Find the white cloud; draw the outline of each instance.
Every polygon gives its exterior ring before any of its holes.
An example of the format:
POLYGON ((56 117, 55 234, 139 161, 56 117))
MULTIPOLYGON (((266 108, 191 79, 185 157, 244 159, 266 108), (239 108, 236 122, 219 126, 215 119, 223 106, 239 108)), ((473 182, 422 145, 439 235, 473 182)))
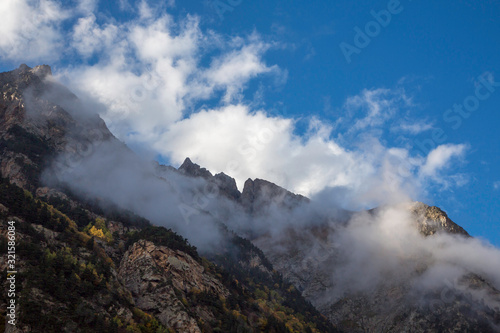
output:
POLYGON ((78 2, 77 9, 81 12, 85 14, 89 14, 94 12, 96 10, 98 3, 99 0, 78 0, 78 2))
POLYGON ((117 136, 129 143, 141 143, 151 146, 161 139, 161 135, 173 124, 183 118, 194 103, 212 98, 218 92, 223 92, 225 104, 242 97, 238 96, 249 81, 260 75, 272 72, 280 75, 278 66, 267 66, 261 57, 272 45, 265 42, 255 33, 245 38, 238 37, 226 41, 215 33, 205 34, 200 31, 198 18, 189 16, 178 22, 166 14, 155 18, 139 18, 118 27, 111 25, 101 27, 93 17, 81 18, 75 28, 73 46, 87 56, 98 49, 100 53, 99 61, 95 65, 72 68, 62 75, 69 84, 82 95, 86 95, 106 105, 106 111, 102 115, 117 136), (218 56, 213 56, 208 68, 201 65, 201 58, 208 50, 212 51, 216 48, 218 56))
MULTIPOLYGON (((477 239, 461 237, 440 232, 430 237, 423 237, 414 226, 414 219, 407 204, 380 209, 373 214, 362 212, 354 215, 346 227, 335 230, 332 241, 340 253, 335 250, 335 256, 344 259, 334 274, 334 286, 332 294, 341 297, 348 291, 354 292, 361 291, 371 292, 380 283, 402 279, 421 292, 443 287, 444 283, 459 286, 458 281, 462 276, 472 272, 480 275, 496 287, 500 284, 500 273, 491 262, 498 262, 500 258, 500 250, 477 239), (416 269, 425 267, 421 274, 415 274, 416 269)), ((482 297, 483 301, 488 304, 488 298, 482 297)), ((301 249, 305 252, 311 249, 301 249)))
POLYGON ((73 34, 71 43, 73 48, 81 55, 84 57, 90 57, 96 52, 101 50, 105 47, 111 45, 117 37, 119 32, 118 27, 112 24, 108 24, 103 29, 96 24, 96 18, 94 14, 90 14, 89 16, 79 19, 73 28, 73 34))
POLYGON ((224 98, 224 102, 231 102, 236 95, 241 92, 245 84, 248 80, 261 74, 273 71, 278 71, 278 66, 268 67, 262 62, 261 55, 269 49, 270 45, 261 41, 259 37, 255 34, 249 38, 252 43, 243 46, 239 49, 233 51, 220 58, 216 59, 212 64, 211 69, 206 72, 205 77, 207 81, 211 83, 214 87, 222 87, 226 89, 226 94, 224 98))
POLYGON ((433 124, 430 123, 420 122, 407 123, 403 122, 398 128, 399 130, 407 132, 411 134, 419 134, 426 131, 430 130, 433 128, 433 124))
POLYGON ((421 175, 426 177, 437 178, 440 171, 450 165, 452 158, 458 158, 463 156, 466 150, 466 145, 462 144, 457 145, 451 144, 445 144, 437 147, 429 153, 426 159, 425 164, 421 167, 420 172, 421 175))
POLYGON ((331 129, 315 119, 312 120, 307 135, 300 137, 294 134, 294 122, 289 119, 267 116, 264 111, 252 112, 247 105, 240 104, 201 112, 174 124, 154 148, 165 155, 169 155, 174 163, 180 164, 186 156, 214 172, 222 171, 236 178, 240 190, 247 178, 260 178, 269 180, 295 192, 310 196, 322 192, 343 188, 349 197, 343 198, 344 203, 350 207, 385 202, 397 202, 408 198, 406 194, 402 194, 401 189, 405 188, 410 193, 414 193, 417 185, 409 175, 397 173, 401 158, 408 158, 408 151, 401 149, 388 149, 374 139, 366 146, 367 150, 348 151, 330 138, 331 129))
MULTIPOLYGON (((107 109, 103 116, 115 134, 129 144, 142 144, 171 159, 172 163, 179 165, 187 156, 213 172, 224 172, 234 177, 240 189, 247 178, 261 178, 269 180, 295 192, 310 196, 343 188, 346 205, 366 205, 400 201, 418 193, 421 180, 414 176, 425 162, 413 156, 405 149, 390 149, 381 144, 375 135, 359 136, 353 144, 356 150, 348 150, 331 137, 333 128, 314 118, 310 119, 309 130, 304 136, 294 135, 295 125, 294 120, 268 116, 265 110, 257 111, 243 102, 241 95, 249 81, 264 74, 269 74, 279 77, 283 73, 277 66, 267 65, 263 59, 265 53, 273 44, 265 42, 255 33, 246 38, 236 37, 227 40, 213 33, 202 33, 196 16, 177 22, 167 14, 153 19, 149 17, 130 22, 120 28, 121 34, 108 45, 102 41, 101 61, 94 65, 81 67, 65 73, 73 87, 104 104, 107 109), (222 92, 221 106, 198 111, 189 115, 188 110, 195 102, 212 99, 217 92, 222 92), (206 67, 201 65, 201 59, 207 51, 213 53, 214 47, 218 51, 206 67)), ((381 126, 411 105, 411 100, 401 88, 365 90, 347 100, 343 108, 349 113, 343 124, 357 133, 381 126)), ((423 173, 428 176, 433 166, 436 171, 444 167, 431 156, 423 173)), ((90 26, 101 31, 94 20, 90 26)))
POLYGON ((0 54, 4 59, 17 60, 22 59, 22 61, 37 60, 50 61, 60 58, 63 37, 60 28, 61 23, 69 17, 69 13, 61 7, 58 2, 49 0, 4 0, 0 2, 0 16, 2 20, 0 27, 2 38, 0 38, 0 54))
POLYGON ((380 88, 378 89, 365 89, 358 95, 349 97, 344 104, 344 108, 350 118, 349 121, 355 120, 353 125, 352 123, 348 132, 354 132, 383 125, 387 121, 395 116, 399 112, 403 112, 405 107, 410 106, 412 102, 402 89, 390 89, 380 88))

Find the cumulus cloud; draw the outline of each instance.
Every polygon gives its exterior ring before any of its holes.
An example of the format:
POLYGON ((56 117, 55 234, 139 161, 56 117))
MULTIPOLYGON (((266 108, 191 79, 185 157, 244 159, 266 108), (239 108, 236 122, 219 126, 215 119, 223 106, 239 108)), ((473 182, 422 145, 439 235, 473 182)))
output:
POLYGON ((103 48, 110 45, 117 38, 118 32, 118 27, 112 24, 109 24, 102 28, 96 24, 96 18, 94 14, 90 13, 87 17, 80 18, 74 26, 73 29, 73 34, 71 44, 74 49, 81 55, 86 58, 91 56, 96 52, 100 51, 103 48))
POLYGON ((58 1, 44 0, 5 0, 0 3, 0 15, 2 18, 2 23, 0 29, 2 36, 0 40, 0 54, 3 58, 17 61, 18 59, 29 60, 44 60, 46 61, 57 60, 60 56, 63 44, 63 38, 60 27, 64 20, 70 16, 69 12, 63 9, 58 1))
POLYGON ((233 51, 214 61, 211 67, 205 75, 206 80, 211 83, 214 87, 222 87, 226 89, 226 94, 223 100, 230 103, 234 97, 243 89, 243 86, 249 79, 261 74, 279 70, 277 66, 268 67, 262 62, 261 55, 271 46, 261 41, 256 34, 250 37, 251 43, 247 45, 243 45, 240 49, 233 51))
POLYGON ((453 158, 458 158, 463 157, 466 150, 466 145, 462 144, 457 145, 451 144, 444 144, 446 145, 441 145, 432 150, 428 155, 426 159, 425 164, 421 167, 420 172, 421 175, 428 177, 436 178, 439 172, 448 166, 451 162, 453 158))
POLYGON ((88 14, 92 13, 96 10, 98 3, 99 0, 78 0, 77 3, 77 10, 78 10, 83 13, 88 14))
POLYGON ((247 105, 240 104, 200 112, 173 125, 155 148, 165 154, 170 154, 173 163, 181 163, 186 155, 211 170, 222 171, 236 178, 240 190, 247 178, 260 178, 269 180, 292 191, 308 196, 335 191, 340 188, 344 188, 344 203, 349 202, 359 208, 363 200, 366 205, 380 202, 381 197, 388 201, 408 199, 407 195, 402 196, 400 189, 404 187, 409 193, 416 194, 416 186, 409 175, 398 173, 399 163, 404 159, 410 158, 407 149, 387 149, 378 140, 373 139, 358 150, 348 150, 339 145, 331 136, 332 128, 313 119, 308 132, 303 136, 294 135, 295 123, 289 119, 278 117, 271 117, 262 111, 252 112, 247 105))
MULTIPOLYGON (((199 17, 176 18, 144 1, 135 4, 136 15, 122 23, 95 13, 97 0, 80 0, 74 10, 65 9, 57 2, 48 0, 30 1, 3 1, 0 9, 8 19, 4 29, 7 37, 0 42, 0 49, 8 58, 17 59, 34 43, 43 44, 38 53, 26 53, 37 59, 66 53, 80 56, 80 64, 60 69, 55 76, 66 84, 82 99, 101 103, 100 113, 114 134, 129 145, 145 147, 168 158, 177 166, 187 156, 214 172, 224 172, 235 177, 240 189, 247 178, 265 178, 298 193, 312 196, 322 193, 343 193, 344 201, 357 206, 364 200, 365 206, 380 203, 381 199, 391 202, 417 195, 422 182, 431 179, 443 185, 448 185, 440 175, 454 159, 464 155, 465 146, 447 145, 438 147, 426 157, 414 157, 407 148, 391 148, 381 138, 380 129, 393 119, 405 115, 414 102, 402 87, 366 89, 348 98, 341 108, 344 114, 333 126, 314 118, 309 120, 309 127, 304 135, 296 135, 296 120, 272 116, 245 100, 245 90, 251 81, 269 76, 280 82, 286 81, 286 70, 265 61, 266 52, 280 45, 254 32, 247 36, 225 36, 201 29, 199 17), (69 17, 73 26, 63 32, 59 27, 69 17), (18 21, 31 20, 24 28, 18 21), (199 107, 206 104, 215 106, 199 107)), ((399 127, 413 134, 427 130, 430 125, 423 123, 403 123, 399 127)), ((133 5, 124 3, 123 10, 133 5)))
MULTIPOLYGON (((106 106, 107 111, 102 115, 115 135, 128 143, 152 146, 163 140, 162 136, 176 121, 180 121, 191 112, 191 107, 200 101, 209 100, 219 93, 224 94, 223 102, 227 104, 240 99, 242 91, 249 81, 260 75, 268 73, 280 74, 279 67, 266 65, 262 55, 273 45, 263 41, 256 32, 246 38, 238 37, 226 39, 214 33, 203 33, 200 28, 198 18, 190 16, 178 21, 167 14, 153 17, 142 15, 136 19, 117 26, 112 24, 98 24, 92 15, 78 20, 73 33, 73 47, 86 57, 98 51, 99 59, 95 64, 75 67, 61 73, 60 78, 81 95, 97 100, 106 106), (208 65, 202 64, 202 58, 206 52, 216 52, 208 65)), ((141 3, 142 8, 148 5, 141 3)))

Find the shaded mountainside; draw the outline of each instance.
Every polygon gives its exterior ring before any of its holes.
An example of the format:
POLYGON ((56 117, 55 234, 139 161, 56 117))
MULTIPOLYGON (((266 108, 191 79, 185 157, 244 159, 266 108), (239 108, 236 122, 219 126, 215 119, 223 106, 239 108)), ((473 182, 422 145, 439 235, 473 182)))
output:
MULTIPOLYGON (((393 251, 400 251, 402 254, 390 254, 379 260, 380 270, 371 271, 370 260, 375 260, 375 254, 356 252, 356 244, 347 244, 343 225, 332 224, 318 226, 305 230, 288 229, 280 238, 270 238, 267 234, 253 241, 261 248, 277 270, 298 287, 304 297, 309 300, 339 329, 347 332, 500 332, 500 290, 483 277, 466 268, 453 279, 446 278, 446 270, 463 270, 453 261, 453 255, 439 267, 436 263, 439 257, 432 249, 415 252, 394 247, 387 247, 393 251), (360 255, 363 259, 356 265, 365 265, 369 268, 353 267, 349 260, 356 260, 360 255), (372 276, 362 277, 364 270, 371 272, 372 276), (423 281, 435 281, 430 285, 422 287, 423 281), (443 274, 442 278, 429 278, 436 274, 443 274), (396 260, 392 267, 384 264, 396 260)), ((421 237, 422 247, 433 244, 432 239, 438 235, 442 235, 436 251, 445 251, 450 242, 472 239, 467 232, 448 218, 447 214, 437 207, 415 202, 405 208, 411 218, 410 225, 421 237)), ((366 213, 374 217, 384 209, 380 208, 366 213)), ((385 247, 379 246, 367 251, 383 251, 385 247)), ((401 244, 411 249, 412 244, 401 244)), ((361 248, 367 245, 359 244, 361 248)))
MULTIPOLYGON (((74 95, 68 90, 51 79, 51 71, 49 66, 45 65, 38 66, 32 69, 25 65, 21 65, 17 70, 0 74, 0 146, 2 158, 0 168, 2 175, 22 187, 34 191, 40 184, 40 173, 55 156, 63 152, 75 153, 74 158, 80 158, 76 153, 83 154, 96 142, 111 141, 117 146, 121 143, 110 133, 102 119, 96 114, 89 113, 74 95), (71 109, 65 109, 60 104, 71 106, 71 109), (67 112, 72 109, 72 113, 67 112)), ((75 161, 63 161, 70 164, 75 161)), ((124 145, 120 145, 122 149, 126 149, 124 145)))
MULTIPOLYGON (((14 71, 0 74, 2 97, 0 104, 0 149, 2 178, 0 184, 0 245, 4 254, 7 247, 7 221, 15 221, 17 246, 17 327, 10 331, 53 332, 334 332, 335 328, 280 275, 251 243, 226 230, 227 238, 233 240, 209 260, 203 257, 182 237, 167 228, 152 226, 149 221, 105 200, 74 192, 63 183, 54 188, 42 186, 41 175, 48 163, 53 163, 61 153, 71 153, 79 159, 96 143, 107 142, 128 151, 107 129, 103 121, 97 116, 75 113, 78 108, 69 111, 54 102, 54 89, 59 98, 78 105, 74 96, 51 81, 49 66, 28 67, 23 65, 14 71), (254 275, 255 271, 263 271, 262 275, 254 275)), ((2 293, 0 324, 6 326, 6 293, 2 293)), ((230 177, 220 175, 215 178, 220 187, 231 189, 230 177)), ((6 256, 0 258, 0 269, 6 274, 6 256)), ((6 288, 6 280, 2 279, 2 288, 6 288)), ((61 163, 75 162, 67 159, 61 163)))
MULTIPOLYGON (((312 316, 293 304, 287 304, 284 300, 302 297, 298 293, 281 289, 268 289, 250 275, 242 265, 229 259, 232 274, 198 255, 197 251, 178 235, 162 227, 139 227, 137 221, 145 222, 127 211, 113 219, 79 207, 91 222, 83 228, 66 215, 40 197, 37 197, 2 178, 0 186, 1 218, 1 247, 6 252, 7 221, 15 220, 17 233, 17 260, 18 328, 36 332, 131 332, 188 332, 239 331, 252 332, 259 331, 282 332, 307 330, 316 331, 315 326, 333 331, 325 319, 315 312, 312 316), (236 280, 234 274, 241 278, 236 280)), ((58 200, 59 206, 73 216, 75 202, 67 202, 61 194, 58 200)), ((2 257, 0 269, 6 273, 6 259, 2 257)), ((0 302, 5 310, 7 301, 5 292, 0 302)))
MULTIPOLYGON (((105 152, 121 151, 122 155, 115 163, 143 163, 134 153, 112 135, 98 115, 88 111, 73 94, 52 79, 50 67, 43 65, 32 68, 22 64, 17 70, 0 74, 0 246, 5 254, 7 246, 7 221, 15 221, 17 236, 17 327, 10 331, 51 332, 458 332, 495 332, 500 326, 500 293, 491 280, 475 271, 465 271, 459 279, 419 290, 414 283, 427 274, 436 260, 432 251, 424 248, 436 239, 440 250, 450 243, 471 239, 470 235, 438 208, 415 202, 405 207, 409 228, 404 230, 425 249, 422 259, 417 252, 405 252, 405 243, 382 259, 381 266, 395 257, 397 270, 382 272, 380 281, 369 281, 372 276, 363 276, 365 267, 374 264, 364 257, 348 279, 341 275, 353 269, 351 260, 359 260, 357 249, 366 246, 357 239, 339 237, 356 227, 356 215, 363 216, 362 227, 374 225, 370 231, 378 232, 376 221, 387 208, 383 207, 360 213, 338 212, 335 222, 319 214, 302 216, 315 219, 314 223, 293 224, 276 235, 271 232, 253 232, 252 225, 258 218, 268 224, 280 215, 284 216, 311 203, 309 199, 261 179, 247 180, 241 192, 237 188, 235 180, 224 173, 214 174, 187 159, 178 169, 156 163, 141 176, 141 181, 160 182, 180 198, 200 199, 199 193, 185 195, 181 192, 197 192, 196 187, 182 186, 191 181, 198 187, 216 186, 215 195, 223 205, 196 205, 196 214, 212 221, 222 240, 214 250, 201 252, 183 237, 170 229, 153 225, 130 206, 126 209, 104 197, 74 187, 47 171, 53 169, 65 171, 68 166, 78 169, 80 161, 93 154, 95 146, 106 146, 105 152), (243 216, 248 225, 237 231, 230 229, 232 220, 243 216), (352 289, 350 283, 366 279, 371 288, 352 289), (269 220, 264 220, 268 210, 276 214, 269 220), (249 230, 244 239, 241 230, 249 230)), ((6 292, 0 296, 0 331, 6 324, 6 292)), ((173 218, 168 210, 161 223, 170 227, 173 218)), ((0 269, 6 274, 6 256, 1 256, 0 269)), ((105 172, 112 174, 115 166, 107 164, 105 172)), ((390 224, 387 232, 397 233, 390 224)))
MULTIPOLYGON (((335 295, 338 289, 333 272, 344 269, 345 255, 336 243, 334 234, 347 222, 339 222, 331 224, 326 223, 320 223, 305 230, 292 227, 285 230, 280 237, 265 234, 251 240, 261 249, 276 269, 288 280, 340 330, 348 332, 450 332, 459 331, 482 332, 495 332, 499 330, 500 320, 500 292, 482 277, 471 272, 454 281, 445 280, 444 285, 416 294, 413 283, 414 275, 423 275, 432 263, 408 257, 410 264, 415 266, 408 276, 401 270, 401 276, 395 278, 388 275, 385 282, 368 291, 347 292, 342 296, 329 298, 324 295, 335 295)), ((245 181, 243 192, 234 198, 250 215, 263 215, 271 204, 287 211, 309 200, 294 194, 272 183, 260 179, 252 180, 245 181)), ((446 234, 467 238, 471 237, 464 229, 452 221, 445 212, 437 207, 415 202, 405 208, 411 218, 411 225, 423 237, 446 234)), ((187 159, 181 168, 187 174, 193 177, 214 178, 209 172, 187 159)), ((376 217, 385 207, 380 207, 367 212, 369 216, 376 217)))

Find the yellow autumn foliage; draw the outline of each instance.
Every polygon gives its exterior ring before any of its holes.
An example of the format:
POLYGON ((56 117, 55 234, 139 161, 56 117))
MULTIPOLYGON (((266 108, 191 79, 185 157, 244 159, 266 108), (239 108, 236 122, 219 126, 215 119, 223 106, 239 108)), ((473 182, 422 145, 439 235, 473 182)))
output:
POLYGON ((103 239, 105 239, 105 236, 102 230, 103 229, 98 229, 94 226, 93 225, 89 231, 89 233, 93 236, 103 239))

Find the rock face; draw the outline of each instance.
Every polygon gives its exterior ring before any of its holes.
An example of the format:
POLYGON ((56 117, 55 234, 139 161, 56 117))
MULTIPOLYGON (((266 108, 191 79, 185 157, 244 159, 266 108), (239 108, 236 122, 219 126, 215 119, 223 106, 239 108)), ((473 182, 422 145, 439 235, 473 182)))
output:
POLYGON ((471 236, 461 227, 449 219, 446 213, 437 207, 433 206, 429 206, 420 202, 415 202, 410 208, 414 215, 415 215, 418 229, 424 236, 429 236, 439 232, 443 232, 460 235, 467 237, 471 236))
MULTIPOLYGON (((400 267, 369 288, 358 290, 339 290, 339 281, 334 278, 342 275, 349 263, 346 258, 346 250, 337 243, 339 239, 336 234, 341 233, 345 225, 320 225, 311 229, 303 230, 289 229, 276 239, 266 235, 254 240, 255 245, 262 249, 275 268, 279 271, 299 289, 304 297, 313 303, 336 327, 346 332, 493 332, 500 330, 500 291, 489 282, 478 275, 465 272, 462 276, 455 281, 438 279, 435 287, 421 289, 415 287, 434 263, 432 252, 427 255, 415 254, 405 258, 400 258, 400 267)), ((462 228, 449 219, 446 213, 438 208, 415 202, 407 206, 411 220, 410 227, 414 227, 423 237, 435 237, 440 234, 450 234, 467 239, 471 236, 462 228)), ((381 209, 375 209, 365 214, 375 217, 381 209)), ((343 280, 342 286, 350 287, 349 281, 343 280)), ((361 275, 366 270, 355 268, 361 275)))
POLYGON ((120 278, 126 287, 131 291, 137 306, 141 309, 149 313, 155 314, 160 321, 166 326, 181 332, 202 332, 196 323, 200 318, 206 321, 212 321, 216 317, 207 309, 197 308, 197 318, 190 315, 182 300, 187 298, 186 294, 192 292, 204 292, 212 294, 217 298, 229 296, 229 291, 214 277, 204 272, 204 267, 187 254, 180 251, 174 251, 166 247, 158 246, 146 241, 138 241, 125 253, 118 270, 120 278))
POLYGON ((0 169, 2 176, 15 180, 15 183, 24 188, 35 190, 42 169, 56 153, 66 152, 76 160, 81 156, 89 153, 97 143, 114 141, 116 145, 120 144, 108 130, 103 120, 97 115, 84 109, 74 94, 51 79, 51 68, 46 65, 37 66, 33 69, 23 64, 18 69, 0 74, 0 152, 1 162, 0 169))
POLYGON ((242 192, 239 192, 234 179, 223 173, 219 173, 214 176, 206 169, 201 167, 197 164, 193 163, 190 158, 186 158, 182 165, 177 170, 184 175, 192 177, 200 177, 218 186, 220 193, 242 205, 247 212, 253 214, 264 210, 271 205, 275 205, 280 208, 292 209, 301 203, 308 202, 308 199, 300 195, 295 194, 271 182, 260 179, 248 179, 245 183, 242 192))
POLYGON ((329 313, 329 319, 346 332, 364 332, 368 331, 401 332, 498 332, 500 293, 478 277, 470 275, 463 278, 454 284, 426 295, 426 299, 422 301, 421 295, 409 294, 410 285, 405 283, 399 284, 385 285, 368 295, 364 294, 352 295, 342 298, 325 311, 329 313), (482 300, 472 293, 464 292, 471 289, 475 285, 480 289, 487 291, 488 297, 482 300))
POLYGON ((265 180, 257 179, 254 180, 248 179, 245 183, 240 199, 240 202, 248 213, 255 214, 273 204, 280 208, 289 209, 293 208, 302 203, 308 202, 309 200, 303 196, 294 194, 282 188, 275 184, 265 180))
POLYGON ((178 171, 182 174, 191 177, 200 177, 204 179, 214 185, 218 187, 219 193, 232 200, 238 200, 241 193, 238 191, 235 179, 230 177, 223 173, 219 173, 214 176, 205 168, 200 167, 199 165, 192 162, 190 158, 186 158, 182 165, 179 167, 178 171))
MULTIPOLYGON (((48 65, 38 65, 31 70, 32 73, 36 75, 42 80, 46 78, 48 76, 52 76, 52 72, 50 66, 48 65)), ((24 64, 24 68, 29 71, 29 67, 28 66, 24 64)))
POLYGON ((194 177, 201 177, 207 179, 209 179, 213 177, 211 173, 206 169, 201 167, 197 164, 192 163, 192 161, 188 158, 187 157, 181 166, 180 166, 178 170, 182 173, 189 176, 194 177))
MULTIPOLYGON (((50 101, 50 93, 57 88, 50 80, 46 81, 45 78, 50 78, 51 74, 50 67, 44 65, 36 67, 32 69, 25 65, 21 65, 18 69, 10 72, 0 73, 0 86, 2 93, 0 104, 1 119, 0 128, 2 131, 6 131, 14 125, 18 125, 30 132, 39 136, 52 139, 54 144, 61 143, 56 141, 61 140, 65 133, 65 129, 75 125, 75 123, 70 115, 59 106, 50 101)), ((67 98, 77 98, 67 90, 61 88, 67 96, 67 98)))
POLYGON ((299 204, 309 202, 308 198, 293 193, 271 182, 260 179, 248 179, 245 183, 242 192, 238 190, 235 179, 223 173, 219 173, 214 176, 206 169, 192 162, 190 158, 186 158, 178 170, 182 174, 194 178, 199 177, 218 187, 220 194, 240 204, 247 213, 253 214, 264 213, 269 206, 274 205, 279 208, 291 209, 297 207, 299 204))
POLYGON ((223 173, 219 173, 214 176, 214 181, 217 185, 223 194, 227 197, 234 200, 239 200, 241 193, 238 191, 235 179, 223 173))

